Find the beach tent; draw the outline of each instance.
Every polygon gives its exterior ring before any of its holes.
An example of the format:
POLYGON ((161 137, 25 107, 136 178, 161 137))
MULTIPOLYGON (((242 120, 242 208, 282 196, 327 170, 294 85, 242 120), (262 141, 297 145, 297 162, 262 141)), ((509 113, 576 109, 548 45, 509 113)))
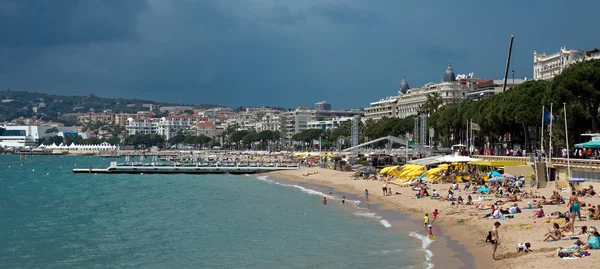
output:
POLYGON ((600 148, 600 141, 590 141, 585 143, 575 144, 576 149, 577 148, 589 148, 596 149, 600 148))

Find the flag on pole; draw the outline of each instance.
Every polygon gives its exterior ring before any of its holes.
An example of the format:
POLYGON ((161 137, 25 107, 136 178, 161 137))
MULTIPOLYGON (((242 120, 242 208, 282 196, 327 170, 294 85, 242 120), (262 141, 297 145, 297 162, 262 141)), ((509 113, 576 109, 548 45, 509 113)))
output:
POLYGON ((471 129, 477 131, 481 131, 481 127, 476 123, 473 123, 472 121, 471 125, 471 129))
POLYGON ((544 123, 555 123, 556 121, 556 116, 551 113, 550 111, 546 110, 544 110, 544 123))

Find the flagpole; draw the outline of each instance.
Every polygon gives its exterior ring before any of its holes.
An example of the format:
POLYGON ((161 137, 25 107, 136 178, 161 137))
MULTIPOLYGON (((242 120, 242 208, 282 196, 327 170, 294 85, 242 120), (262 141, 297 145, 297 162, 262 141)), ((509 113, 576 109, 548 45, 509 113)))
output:
POLYGON ((551 108, 549 118, 550 118, 549 133, 549 151, 548 155, 551 162, 553 148, 552 147, 552 127, 554 119, 553 118, 553 105, 551 102, 551 108))
POLYGON ((564 109, 565 127, 566 146, 567 154, 567 164, 568 180, 572 179, 571 178, 570 159, 570 155, 568 137, 567 119, 566 108, 566 103, 563 103, 564 109))

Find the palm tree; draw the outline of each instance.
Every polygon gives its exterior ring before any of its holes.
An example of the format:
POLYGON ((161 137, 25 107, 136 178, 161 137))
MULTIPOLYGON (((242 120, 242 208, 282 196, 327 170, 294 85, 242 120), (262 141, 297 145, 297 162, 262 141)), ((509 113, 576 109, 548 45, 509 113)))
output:
POLYGON ((422 104, 419 108, 419 114, 423 114, 430 115, 436 112, 439 107, 443 104, 443 101, 439 92, 435 92, 427 94, 427 98, 426 102, 422 104))

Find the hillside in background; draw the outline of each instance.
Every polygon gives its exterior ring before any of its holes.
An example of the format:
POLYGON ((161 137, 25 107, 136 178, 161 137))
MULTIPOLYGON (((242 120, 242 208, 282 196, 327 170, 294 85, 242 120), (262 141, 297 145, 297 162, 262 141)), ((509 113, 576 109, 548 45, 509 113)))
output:
MULTIPOLYGON (((85 96, 66 96, 32 92, 5 90, 7 91, 0 91, 0 121, 9 121, 21 117, 29 117, 36 116, 47 121, 56 121, 61 114, 93 111, 97 112, 101 112, 105 110, 110 110, 115 113, 135 113, 142 110, 148 110, 148 108, 132 107, 126 106, 129 104, 160 104, 163 106, 169 106, 182 105, 184 104, 166 103, 146 100, 117 98, 109 98, 99 97, 92 94, 85 96)), ((188 105, 197 108, 208 108, 217 107, 217 105, 210 104, 188 105)))

